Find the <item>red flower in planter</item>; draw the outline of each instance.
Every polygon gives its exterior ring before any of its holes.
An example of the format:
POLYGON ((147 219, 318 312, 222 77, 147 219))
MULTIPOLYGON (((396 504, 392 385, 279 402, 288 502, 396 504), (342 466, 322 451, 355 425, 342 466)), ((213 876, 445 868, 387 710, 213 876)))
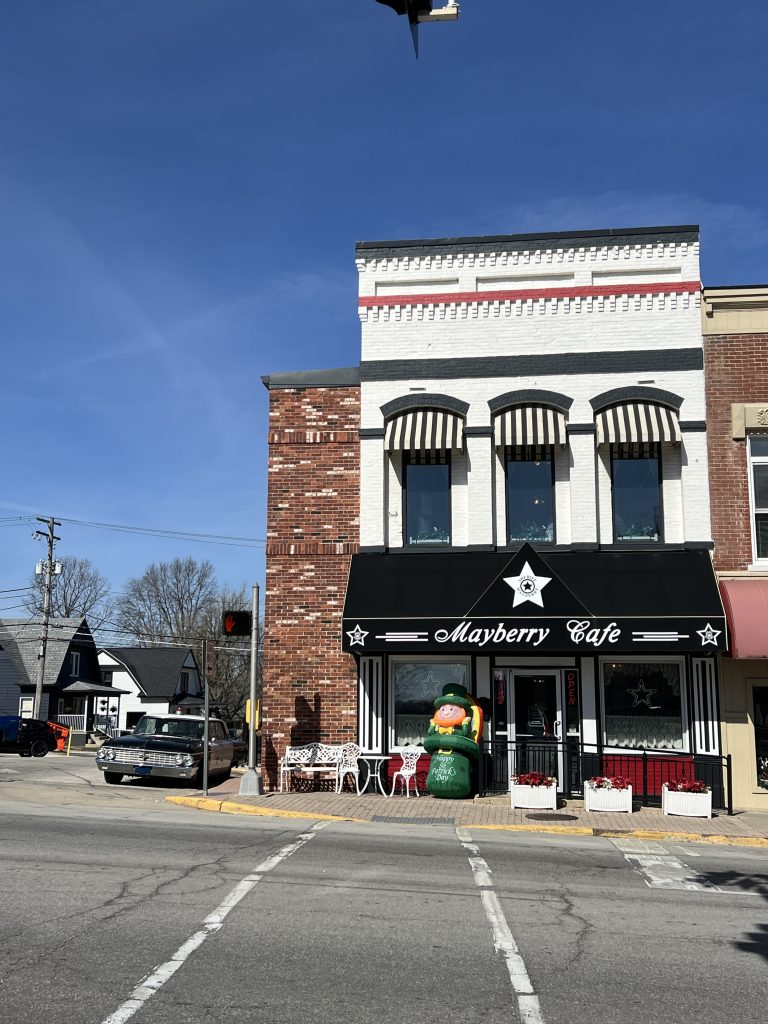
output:
POLYGON ((667 789, 672 792, 699 793, 709 793, 710 787, 701 780, 683 778, 678 780, 670 780, 666 782, 667 789))
POLYGON ((558 781, 553 777, 546 776, 541 772, 535 771, 531 771, 512 776, 512 782, 517 785, 525 785, 535 787, 550 787, 558 781))
POLYGON ((632 779, 621 776, 597 776, 589 779, 589 783, 596 789, 608 789, 627 790, 632 784, 632 779))

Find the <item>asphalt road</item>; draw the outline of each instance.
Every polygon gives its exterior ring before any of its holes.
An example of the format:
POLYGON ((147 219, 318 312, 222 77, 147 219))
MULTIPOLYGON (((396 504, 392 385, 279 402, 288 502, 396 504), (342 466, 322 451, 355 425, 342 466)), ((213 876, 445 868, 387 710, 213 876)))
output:
POLYGON ((335 823, 212 815, 162 804, 163 789, 103 786, 85 758, 66 781, 54 781, 43 759, 16 781, 2 769, 19 765, 0 757, 0 1017, 14 1024, 124 1024, 197 1024, 201 1022, 384 1024, 455 1022, 462 1024, 641 1024, 750 1024, 765 1021, 768 876, 765 851, 745 848, 497 832, 429 826, 335 823))

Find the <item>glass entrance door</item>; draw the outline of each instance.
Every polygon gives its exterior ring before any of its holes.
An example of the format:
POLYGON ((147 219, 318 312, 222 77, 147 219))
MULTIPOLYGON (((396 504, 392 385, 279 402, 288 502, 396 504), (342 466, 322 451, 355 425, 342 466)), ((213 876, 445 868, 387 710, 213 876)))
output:
POLYGON ((548 672, 516 671, 512 673, 512 698, 508 704, 510 713, 509 736, 514 748, 515 772, 539 771, 558 779, 558 789, 563 789, 564 767, 562 742, 563 734, 562 722, 563 710, 561 673, 557 671, 548 672))

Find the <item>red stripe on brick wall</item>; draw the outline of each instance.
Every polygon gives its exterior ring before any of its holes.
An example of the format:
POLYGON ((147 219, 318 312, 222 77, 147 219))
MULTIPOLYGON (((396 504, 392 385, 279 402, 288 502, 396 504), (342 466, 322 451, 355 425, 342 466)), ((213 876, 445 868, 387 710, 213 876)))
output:
POLYGON ((583 298, 603 296, 695 293, 701 291, 701 283, 697 280, 688 282, 597 285, 576 287, 546 288, 479 292, 435 293, 377 296, 359 296, 358 307, 382 307, 412 305, 424 305, 553 299, 583 298))

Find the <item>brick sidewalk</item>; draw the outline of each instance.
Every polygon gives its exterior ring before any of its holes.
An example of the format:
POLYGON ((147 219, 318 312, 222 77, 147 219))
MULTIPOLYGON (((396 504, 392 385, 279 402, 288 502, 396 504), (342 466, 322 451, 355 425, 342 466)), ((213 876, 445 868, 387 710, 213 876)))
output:
POLYGON ((557 811, 511 809, 508 796, 450 801, 429 796, 385 798, 379 795, 335 794, 331 792, 313 791, 269 794, 262 796, 239 796, 239 777, 234 777, 209 791, 210 801, 222 801, 221 810, 236 814, 238 806, 257 808, 263 813, 275 812, 311 816, 315 814, 376 822, 502 827, 549 832, 654 832, 680 835, 768 840, 768 830, 762 817, 751 825, 748 812, 730 816, 718 812, 710 819, 663 815, 658 807, 637 807, 633 814, 602 812, 585 813, 581 800, 562 801, 557 811))

